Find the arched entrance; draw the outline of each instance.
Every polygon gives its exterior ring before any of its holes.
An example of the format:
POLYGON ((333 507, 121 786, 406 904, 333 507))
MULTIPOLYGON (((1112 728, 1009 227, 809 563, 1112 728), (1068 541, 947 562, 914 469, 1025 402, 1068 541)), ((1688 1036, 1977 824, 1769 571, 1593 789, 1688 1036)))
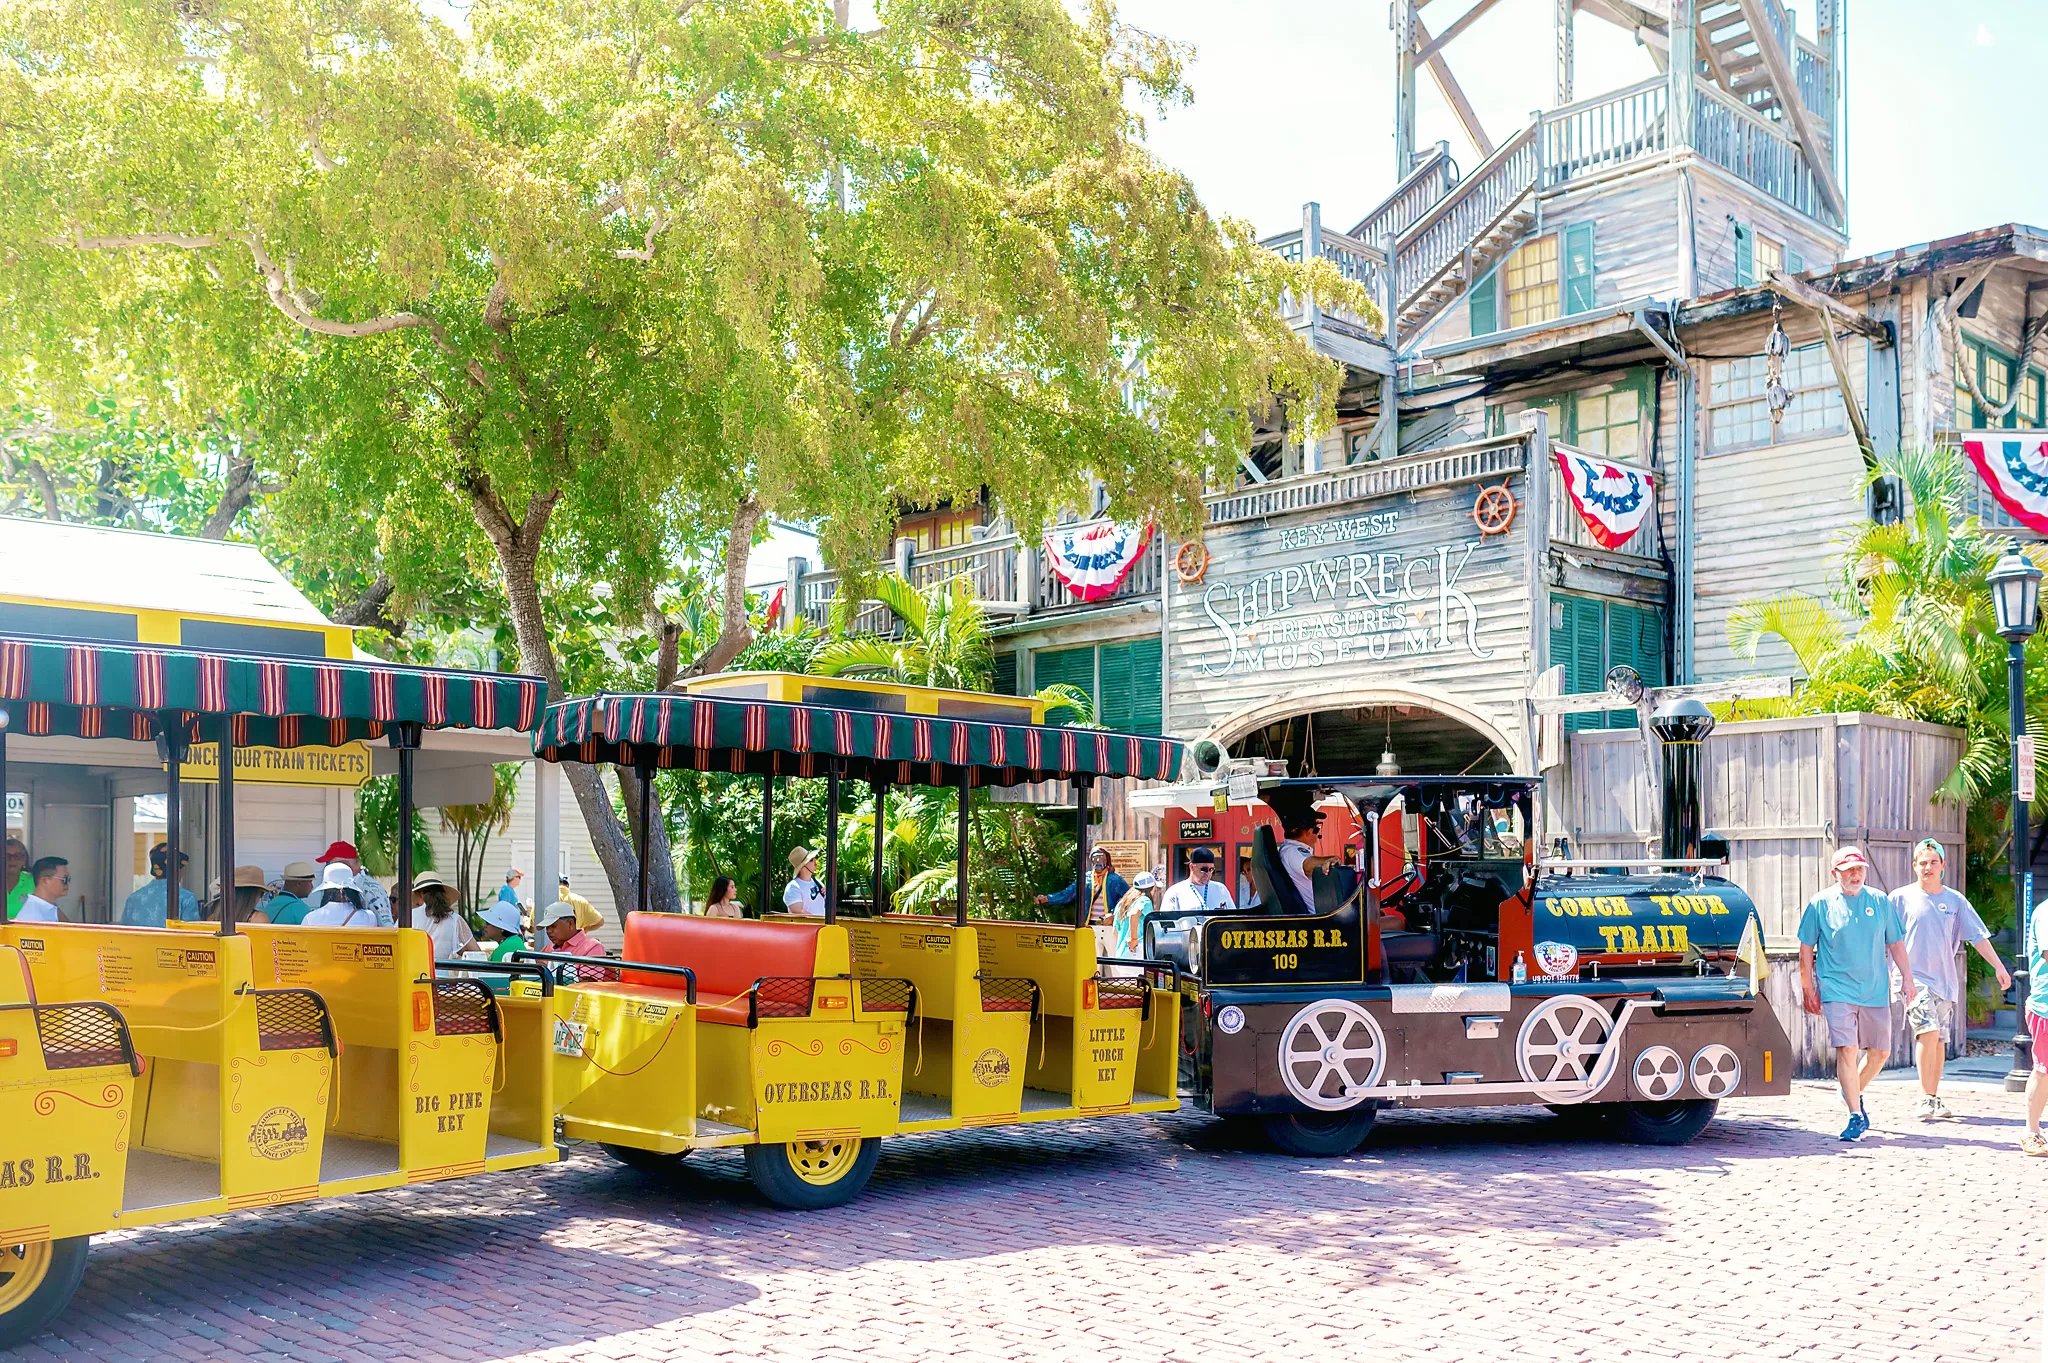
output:
POLYGON ((1410 775, 1507 774, 1524 767, 1520 744, 1485 717, 1448 697, 1417 688, 1364 688, 1292 695, 1253 706, 1218 725, 1210 735, 1233 755, 1284 758, 1295 775, 1371 775, 1389 749, 1403 772, 1410 775))

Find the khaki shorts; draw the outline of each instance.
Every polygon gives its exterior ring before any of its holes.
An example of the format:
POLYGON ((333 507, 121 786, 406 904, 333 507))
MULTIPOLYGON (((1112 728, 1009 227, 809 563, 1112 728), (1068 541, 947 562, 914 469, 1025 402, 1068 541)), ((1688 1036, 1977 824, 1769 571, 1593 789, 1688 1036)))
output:
POLYGON ((1822 1007, 1827 1026, 1829 1045, 1836 1048, 1854 1046, 1866 1049, 1889 1050, 1891 1034, 1891 1020, 1889 1007, 1870 1006, 1824 1001, 1822 1007))
POLYGON ((1939 997, 1931 989, 1923 989, 1905 1009, 1908 1022, 1915 1037, 1932 1033, 1947 1034, 1952 1028, 1955 1005, 1949 1000, 1939 997))

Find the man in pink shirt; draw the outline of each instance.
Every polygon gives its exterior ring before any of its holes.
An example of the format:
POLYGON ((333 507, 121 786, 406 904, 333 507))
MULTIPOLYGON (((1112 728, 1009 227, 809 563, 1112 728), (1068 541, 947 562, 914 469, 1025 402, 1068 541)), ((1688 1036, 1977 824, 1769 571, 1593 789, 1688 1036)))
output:
MULTIPOLYGON (((602 944, 578 927, 575 907, 564 902, 558 901, 537 912, 538 925, 543 928, 553 951, 573 955, 603 958, 607 954, 602 944)), ((617 976, 614 970, 579 965, 574 967, 561 966, 563 972, 573 969, 578 981, 596 981, 615 980, 617 976)))

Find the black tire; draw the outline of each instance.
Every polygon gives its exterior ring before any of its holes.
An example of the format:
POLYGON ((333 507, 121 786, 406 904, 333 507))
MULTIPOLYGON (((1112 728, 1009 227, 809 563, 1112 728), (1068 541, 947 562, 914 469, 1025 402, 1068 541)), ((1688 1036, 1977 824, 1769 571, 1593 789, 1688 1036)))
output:
POLYGON ((1605 1121, 1605 1114, 1600 1104, 1544 1104, 1545 1108, 1562 1122, 1576 1128, 1590 1128, 1599 1126, 1605 1121))
POLYGON ((87 1236, 76 1236, 28 1247, 10 1247, 27 1250, 30 1260, 29 1272, 40 1275, 23 1297, 11 1274, 0 1278, 0 1300, 13 1302, 0 1317, 0 1350, 29 1341, 63 1312, 82 1280, 91 1238, 87 1236))
POLYGON ((676 1169, 690 1153, 688 1149, 673 1153, 665 1153, 634 1147, 609 1143, 600 1143, 603 1150, 616 1161, 636 1171, 648 1173, 668 1173, 676 1169))
POLYGON ((1378 1110, 1376 1105, 1369 1103, 1341 1112, 1300 1112, 1265 1116, 1261 1122, 1268 1141, 1283 1153, 1300 1158, 1331 1158, 1349 1153, 1364 1141, 1374 1126, 1378 1110))
POLYGON ((846 1141, 797 1142, 747 1145, 744 1149, 747 1172, 759 1192, 773 1205, 790 1210, 818 1210, 843 1205, 858 1195, 868 1182, 879 1156, 881 1139, 871 1137, 858 1140, 858 1150, 848 1150, 846 1141), (799 1170, 806 1165, 817 1171, 808 1176, 799 1170), (818 1181, 820 1176, 828 1176, 830 1181, 818 1181))
POLYGON ((1664 1102, 1637 1102, 1601 1105, 1609 1110, 1605 1115, 1615 1135, 1631 1143, 1662 1146, 1678 1146, 1692 1141, 1715 1116, 1718 1104, 1716 1100, 1696 1099, 1664 1102))

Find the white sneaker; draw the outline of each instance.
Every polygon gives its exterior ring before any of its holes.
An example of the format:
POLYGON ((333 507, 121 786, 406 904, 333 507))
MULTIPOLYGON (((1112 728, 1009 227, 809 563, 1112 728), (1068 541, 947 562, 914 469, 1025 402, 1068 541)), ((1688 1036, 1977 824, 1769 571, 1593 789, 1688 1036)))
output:
POLYGON ((1956 1114, 1937 1096, 1930 1096, 1927 1100, 1929 1107, 1928 1120, 1955 1120, 1956 1114))
POLYGON ((1915 1115, 1923 1122, 1933 1121, 1939 1116, 1945 1115, 1945 1111, 1938 1096, 1923 1095, 1916 1104, 1915 1115))

